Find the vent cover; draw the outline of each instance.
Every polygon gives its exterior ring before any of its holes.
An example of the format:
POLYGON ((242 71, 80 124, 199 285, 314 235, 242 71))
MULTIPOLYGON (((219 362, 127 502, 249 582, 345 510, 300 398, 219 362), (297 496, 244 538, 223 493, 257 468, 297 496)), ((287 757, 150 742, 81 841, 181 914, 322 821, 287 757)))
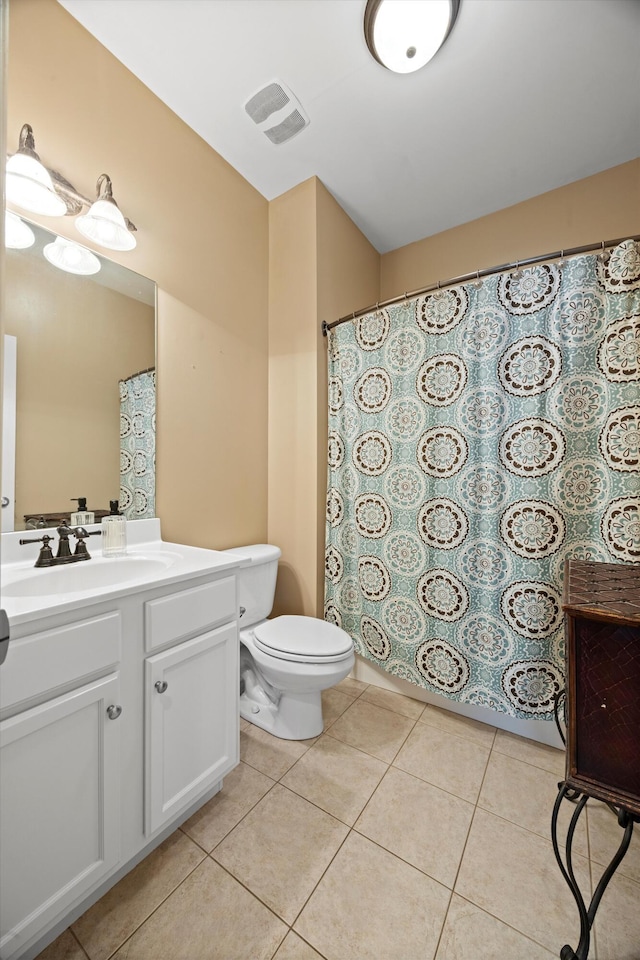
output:
POLYGON ((274 80, 258 91, 245 103, 244 108, 248 115, 274 145, 278 145, 288 141, 306 127, 310 121, 298 100, 283 83, 274 80))
POLYGON ((279 83, 273 82, 254 95, 245 105, 245 109, 248 114, 255 123, 259 124, 263 122, 273 113, 280 110, 290 102, 290 98, 279 83))

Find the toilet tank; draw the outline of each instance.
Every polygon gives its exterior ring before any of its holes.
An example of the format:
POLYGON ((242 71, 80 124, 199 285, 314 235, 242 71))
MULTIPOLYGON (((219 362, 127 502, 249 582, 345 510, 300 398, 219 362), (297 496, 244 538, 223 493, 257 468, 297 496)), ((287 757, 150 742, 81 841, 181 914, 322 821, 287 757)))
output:
POLYGON ((240 620, 240 628, 243 629, 267 618, 271 612, 273 606, 277 575, 278 561, 282 551, 276 546, 265 544, 255 544, 224 551, 243 559, 243 563, 236 571, 239 606, 246 609, 240 620))

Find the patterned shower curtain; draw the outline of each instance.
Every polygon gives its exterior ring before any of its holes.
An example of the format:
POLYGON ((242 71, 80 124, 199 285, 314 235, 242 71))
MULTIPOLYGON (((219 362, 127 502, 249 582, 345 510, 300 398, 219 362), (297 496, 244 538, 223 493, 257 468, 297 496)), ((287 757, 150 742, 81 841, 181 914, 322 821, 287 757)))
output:
POLYGON ((155 476, 156 374, 154 369, 133 376, 119 382, 120 398, 120 511, 129 519, 155 518, 155 476))
POLYGON ((613 562, 640 562, 640 251, 627 240, 608 255, 575 257, 563 265, 543 264, 443 290, 376 311, 333 328, 329 335, 329 424, 325 616, 352 634, 357 652, 390 673, 435 693, 521 718, 550 719, 555 691, 563 687, 564 641, 561 601, 564 563, 567 557, 613 562))

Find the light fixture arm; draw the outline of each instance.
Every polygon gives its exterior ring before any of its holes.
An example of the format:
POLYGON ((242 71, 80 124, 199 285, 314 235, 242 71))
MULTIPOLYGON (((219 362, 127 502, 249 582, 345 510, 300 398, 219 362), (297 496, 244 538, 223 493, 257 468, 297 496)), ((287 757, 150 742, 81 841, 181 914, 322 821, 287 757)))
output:
POLYGON ((31 157, 41 163, 40 157, 35 150, 35 142, 32 128, 29 124, 25 123, 21 129, 19 137, 19 143, 17 152, 31 157))

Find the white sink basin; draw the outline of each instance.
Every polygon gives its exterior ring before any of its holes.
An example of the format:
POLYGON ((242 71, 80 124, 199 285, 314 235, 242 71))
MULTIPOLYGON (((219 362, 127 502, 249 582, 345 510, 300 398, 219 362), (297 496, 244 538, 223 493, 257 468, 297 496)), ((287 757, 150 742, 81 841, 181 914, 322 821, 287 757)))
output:
POLYGON ((113 586, 152 579, 173 565, 179 558, 178 554, 167 552, 149 556, 127 556, 119 558, 93 558, 87 561, 77 562, 51 568, 32 568, 21 576, 2 584, 2 596, 21 598, 49 596, 80 593, 113 586))

